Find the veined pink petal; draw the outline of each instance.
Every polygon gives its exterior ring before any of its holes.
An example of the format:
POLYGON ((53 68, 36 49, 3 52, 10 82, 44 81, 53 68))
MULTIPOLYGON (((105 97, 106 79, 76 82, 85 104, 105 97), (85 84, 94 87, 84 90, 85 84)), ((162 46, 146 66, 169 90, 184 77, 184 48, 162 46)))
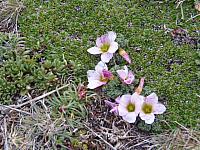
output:
POLYGON ((127 84, 132 84, 135 78, 132 72, 130 71, 129 70, 128 77, 128 78, 123 81, 127 84))
POLYGON ((153 105, 153 104, 157 104, 158 102, 158 97, 155 93, 151 93, 148 97, 147 95, 145 102, 146 100, 146 103, 149 103, 153 105))
POLYGON ((113 56, 113 55, 114 54, 110 53, 106 52, 108 53, 102 53, 101 56, 101 60, 106 63, 108 63, 113 56))
POLYGON ((88 85, 87 88, 92 89, 94 89, 101 86, 106 84, 106 82, 101 82, 98 80, 90 80, 88 85))
POLYGON ((108 50, 109 53, 115 53, 118 49, 118 43, 117 42, 113 42, 109 44, 111 45, 110 46, 108 50))
POLYGON ((110 42, 110 38, 109 40, 108 34, 104 34, 106 35, 102 35, 100 38, 102 44, 106 44, 105 43, 109 44, 110 42))
POLYGON ((109 31, 108 33, 108 37, 110 42, 114 42, 116 38, 116 33, 112 31, 109 31))
POLYGON ((160 103, 156 104, 153 106, 154 112, 152 113, 157 114, 161 114, 165 112, 166 111, 166 107, 162 104, 158 104, 160 103))
POLYGON ((99 36, 96 40, 96 45, 99 49, 103 44, 101 41, 101 38, 99 36))
POLYGON ((134 123, 136 120, 136 118, 138 114, 135 113, 135 112, 131 112, 121 117, 124 119, 124 120, 130 123, 134 123))
POLYGON ((135 79, 134 75, 132 71, 129 71, 128 74, 128 78, 130 78, 134 80, 135 79))
POLYGON ((145 121, 146 124, 152 124, 154 122, 155 116, 153 113, 149 114, 145 114, 141 112, 140 111, 140 115, 139 115, 141 119, 145 121))
POLYGON ((127 78, 125 71, 123 70, 117 70, 117 74, 119 75, 120 79, 125 80, 126 76, 127 78))
POLYGON ((102 53, 100 49, 101 48, 96 47, 92 47, 87 50, 90 54, 101 54, 102 53))
POLYGON ((124 116, 124 115, 128 114, 128 110, 126 109, 127 108, 121 105, 118 106, 118 111, 120 116, 124 116))
POLYGON ((132 84, 133 80, 134 79, 127 78, 129 79, 124 80, 124 84, 125 83, 128 85, 132 84))
POLYGON ((95 67, 95 70, 100 74, 102 74, 103 69, 104 70, 108 70, 108 68, 106 64, 104 62, 100 61, 95 67))

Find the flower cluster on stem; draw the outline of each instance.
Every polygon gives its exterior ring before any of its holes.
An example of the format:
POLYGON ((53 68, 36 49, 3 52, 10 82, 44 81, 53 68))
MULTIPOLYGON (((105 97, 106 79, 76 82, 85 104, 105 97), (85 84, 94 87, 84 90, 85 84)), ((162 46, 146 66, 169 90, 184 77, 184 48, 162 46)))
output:
MULTIPOLYGON (((134 123, 139 116, 147 124, 151 124, 154 122, 156 114, 161 114, 166 111, 166 107, 162 104, 158 102, 158 96, 154 93, 152 93, 146 97, 141 95, 143 89, 144 83, 144 77, 142 77, 138 86, 133 94, 127 94, 119 96, 115 99, 115 102, 111 102, 105 99, 105 103, 111 108, 110 112, 112 112, 117 115, 121 116, 124 120, 130 123, 134 123)), ((128 64, 131 64, 131 60, 128 54, 124 49, 120 48, 118 50, 118 44, 119 43, 115 42, 116 37, 116 33, 112 31, 108 32, 108 33, 101 36, 96 39, 96 46, 92 47, 87 50, 90 54, 95 54, 93 55, 101 54, 101 61, 95 66, 95 70, 88 70, 87 75, 89 84, 88 84, 87 88, 92 89, 106 85, 111 80, 115 77, 112 72, 110 72, 106 64, 111 60, 117 50, 121 56, 125 59, 128 64)), ((119 78, 123 84, 129 85, 133 83, 135 79, 134 73, 125 65, 124 68, 116 71, 119 78)))

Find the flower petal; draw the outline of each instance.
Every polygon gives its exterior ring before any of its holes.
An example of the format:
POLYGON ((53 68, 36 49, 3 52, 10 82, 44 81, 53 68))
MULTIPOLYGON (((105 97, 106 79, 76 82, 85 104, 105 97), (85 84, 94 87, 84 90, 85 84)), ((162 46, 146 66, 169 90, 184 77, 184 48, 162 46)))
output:
POLYGON ((87 73, 88 80, 99 80, 100 78, 100 74, 94 70, 88 70, 87 73))
POLYGON ((113 108, 117 106, 117 104, 109 101, 107 100, 103 101, 105 102, 105 104, 113 108))
POLYGON ((158 104, 154 105, 154 114, 161 114, 165 112, 166 111, 166 107, 162 104, 158 104))
POLYGON ((100 74, 102 74, 103 69, 104 70, 108 70, 108 68, 106 64, 104 62, 100 61, 95 67, 95 70, 100 74))
POLYGON ((142 96, 138 94, 136 92, 132 94, 131 97, 131 101, 132 103, 139 102, 143 103, 144 101, 144 96, 142 96))
POLYGON ((98 80, 90 80, 88 85, 87 88, 92 89, 94 89, 101 86, 106 84, 106 82, 101 82, 98 80))
POLYGON ((125 80, 126 76, 127 78, 125 71, 123 70, 117 70, 117 73, 120 78, 120 79, 125 80))
POLYGON ((101 41, 101 38, 99 36, 96 40, 96 45, 99 49, 103 44, 101 41))
POLYGON ((153 113, 149 114, 145 114, 141 112, 139 116, 140 116, 141 119, 145 121, 146 124, 152 124, 153 123, 155 119, 155 115, 153 113))
POLYGON ((127 107, 127 106, 131 101, 131 95, 127 94, 126 95, 122 95, 120 101, 119 100, 119 105, 126 107, 127 107))
POLYGON ((92 47, 88 49, 87 52, 89 52, 91 54, 101 54, 102 53, 100 48, 96 47, 92 47))
POLYGON ((100 38, 102 44, 107 44, 105 43, 109 44, 110 42, 110 38, 109 40, 108 34, 104 34, 106 35, 102 35, 100 38))
POLYGON ((128 77, 126 80, 123 81, 127 84, 132 84, 135 78, 132 72, 130 71, 129 70, 128 77))
POLYGON ((124 120, 130 123, 134 123, 136 120, 137 114, 135 112, 131 112, 121 117, 124 119, 124 120))
POLYGON ((108 50, 109 53, 115 53, 118 49, 118 43, 117 42, 113 42, 109 44, 111 45, 110 46, 108 50))
POLYGON ((146 103, 149 103, 153 105, 153 104, 157 104, 158 102, 158 97, 155 93, 151 93, 148 97, 147 95, 145 102, 146 100, 146 103))
POLYGON ((101 60, 106 63, 108 63, 113 56, 113 54, 111 53, 107 53, 109 52, 101 54, 101 60))
POLYGON ((125 74, 126 72, 126 77, 127 77, 129 73, 128 68, 125 64, 124 68, 125 74))
POLYGON ((115 114, 118 115, 119 114, 117 105, 116 107, 112 108, 110 111, 110 112, 115 114))
POLYGON ((109 31, 108 34, 107 34, 110 41, 110 42, 114 42, 116 38, 116 33, 112 31, 109 31))
POLYGON ((124 115, 128 114, 128 110, 123 106, 121 105, 118 106, 118 111, 120 116, 124 116, 124 115))
POLYGON ((134 93, 131 97, 131 102, 135 104, 135 112, 137 113, 141 112, 141 108, 144 101, 144 97, 140 95, 139 95, 136 93, 134 93))
POLYGON ((119 104, 121 97, 119 96, 115 99, 116 103, 118 103, 119 104))

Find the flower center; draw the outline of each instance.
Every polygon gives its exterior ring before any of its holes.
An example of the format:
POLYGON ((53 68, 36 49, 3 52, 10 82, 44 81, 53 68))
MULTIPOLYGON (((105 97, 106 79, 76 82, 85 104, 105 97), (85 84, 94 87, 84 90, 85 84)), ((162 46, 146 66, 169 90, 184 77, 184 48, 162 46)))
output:
POLYGON ((107 52, 110 46, 110 44, 106 44, 108 43, 104 44, 101 46, 101 50, 103 53, 107 52))
POLYGON ((152 105, 150 104, 144 103, 142 107, 142 111, 146 114, 148 114, 152 113, 153 109, 152 105))
POLYGON ((100 81, 103 82, 108 82, 109 79, 104 77, 102 74, 100 77, 100 81))
POLYGON ((128 113, 129 112, 134 112, 135 110, 135 104, 131 103, 130 102, 127 106, 128 113))

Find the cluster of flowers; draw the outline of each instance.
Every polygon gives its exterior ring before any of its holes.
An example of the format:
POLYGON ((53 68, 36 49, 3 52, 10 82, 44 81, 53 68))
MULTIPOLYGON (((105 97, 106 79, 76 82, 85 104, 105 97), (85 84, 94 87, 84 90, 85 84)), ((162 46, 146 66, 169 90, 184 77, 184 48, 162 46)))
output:
MULTIPOLYGON (((157 94, 153 93, 146 97, 143 96, 139 94, 141 94, 144 83, 144 78, 141 78, 140 83, 138 87, 132 95, 128 94, 123 95, 116 98, 114 103, 106 100, 105 103, 111 107, 112 108, 110 112, 114 112, 116 114, 120 116, 126 121, 130 123, 134 123, 135 122, 138 115, 139 115, 141 119, 145 121, 145 123, 149 124, 153 123, 155 119, 155 115, 153 114, 161 114, 165 112, 166 108, 163 104, 158 103, 158 99, 157 94)), ((87 51, 91 54, 101 54, 101 61, 95 66, 95 70, 88 70, 87 73, 88 80, 89 84, 88 84, 87 88, 92 89, 105 85, 111 80, 114 78, 113 74, 109 71, 107 66, 106 63, 107 63, 112 59, 113 55, 118 49, 118 44, 119 43, 115 42, 116 37, 116 33, 111 31, 104 35, 103 35, 96 40, 96 46, 88 49, 87 51)), ((128 84, 128 85, 132 84, 135 78, 134 73, 130 70, 129 70, 127 66, 124 66, 124 69, 116 71, 120 79, 124 84, 128 84)), ((131 60, 129 56, 126 52, 126 51, 120 48, 119 53, 130 65, 131 61, 131 60)))

